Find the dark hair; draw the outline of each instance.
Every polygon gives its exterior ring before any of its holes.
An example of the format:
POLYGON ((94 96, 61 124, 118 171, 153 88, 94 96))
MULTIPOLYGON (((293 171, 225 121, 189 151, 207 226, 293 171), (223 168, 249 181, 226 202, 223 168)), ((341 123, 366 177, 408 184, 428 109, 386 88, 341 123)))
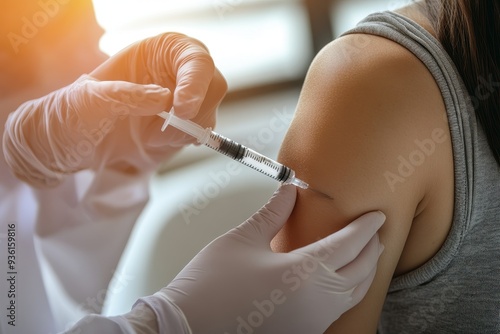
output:
POLYGON ((500 164, 500 69, 499 65, 500 59, 500 1, 496 0, 426 0, 427 13, 429 18, 433 23, 438 38, 454 62, 467 88, 473 103, 476 115, 485 132, 489 145, 499 166, 500 164))

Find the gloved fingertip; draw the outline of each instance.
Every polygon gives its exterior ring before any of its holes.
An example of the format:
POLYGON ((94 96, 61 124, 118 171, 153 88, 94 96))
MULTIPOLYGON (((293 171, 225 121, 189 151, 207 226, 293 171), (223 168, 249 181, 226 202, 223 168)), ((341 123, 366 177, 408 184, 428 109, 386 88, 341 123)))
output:
POLYGON ((374 230, 375 231, 379 230, 381 226, 385 223, 386 218, 385 214, 381 211, 373 211, 365 214, 357 219, 357 221, 362 221, 365 223, 371 224, 373 226, 374 230))
POLYGON ((149 101, 154 104, 152 111, 145 111, 148 115, 152 113, 158 113, 159 111, 170 110, 173 104, 173 95, 169 89, 160 86, 152 85, 147 85, 156 87, 146 87, 146 96, 149 101), (156 110, 160 108, 162 110, 156 110))
POLYGON ((376 226, 377 230, 385 223, 386 219, 386 215, 381 211, 377 211, 374 213, 378 216, 376 218, 377 222, 376 226))
POLYGON ((153 84, 149 85, 147 85, 145 86, 146 90, 146 93, 154 95, 156 94, 162 96, 167 97, 171 99, 173 98, 172 94, 170 90, 170 89, 158 85, 154 85, 153 84))
POLYGON ((194 118, 197 114, 200 108, 201 102, 195 101, 186 101, 178 102, 178 100, 174 98, 174 104, 173 104, 176 116, 177 116, 183 119, 190 119, 194 118))
POLYGON ((285 185, 281 184, 278 189, 274 192, 271 200, 279 196, 279 197, 283 197, 284 196, 285 198, 290 197, 296 197, 297 189, 298 188, 294 185, 288 184, 285 185))
POLYGON ((273 194, 271 198, 266 205, 266 207, 272 210, 277 210, 277 212, 286 213, 285 215, 288 217, 293 209, 296 199, 296 186, 292 185, 281 185, 273 194))
POLYGON ((192 87, 177 87, 174 93, 174 108, 177 116, 186 119, 191 119, 197 115, 206 96, 206 89, 199 88, 195 89, 192 87))
POLYGON ((172 95, 170 89, 161 86, 153 85, 156 87, 152 87, 152 90, 158 93, 163 95, 167 95, 171 96, 172 95))
POLYGON ((386 219, 386 215, 381 211, 379 210, 375 212, 378 213, 380 216, 381 221, 382 219, 382 225, 385 221, 386 219))
POLYGON ((254 227, 251 229, 260 231, 260 234, 266 236, 265 241, 266 243, 270 242, 286 222, 292 211, 296 200, 296 190, 294 185, 287 185, 283 186, 276 190, 268 202, 246 222, 251 221, 254 227))
POLYGON ((173 104, 173 95, 171 91, 167 88, 162 88, 161 93, 160 91, 161 96, 166 100, 164 100, 165 110, 169 110, 172 108, 173 104))

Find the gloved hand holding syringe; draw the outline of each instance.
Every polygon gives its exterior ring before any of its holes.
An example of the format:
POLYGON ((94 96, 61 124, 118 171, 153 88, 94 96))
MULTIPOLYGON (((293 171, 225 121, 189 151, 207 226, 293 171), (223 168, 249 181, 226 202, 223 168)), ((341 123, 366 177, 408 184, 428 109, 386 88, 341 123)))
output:
POLYGON ((284 184, 292 184, 303 189, 310 189, 326 197, 333 199, 330 196, 316 190, 310 188, 307 183, 295 177, 295 172, 290 168, 257 152, 242 145, 211 130, 211 128, 204 128, 191 121, 182 119, 174 115, 173 111, 169 112, 164 111, 157 115, 165 119, 164 123, 161 130, 164 131, 169 124, 180 130, 196 138, 199 144, 205 145, 220 153, 224 154, 232 159, 241 163, 284 184))

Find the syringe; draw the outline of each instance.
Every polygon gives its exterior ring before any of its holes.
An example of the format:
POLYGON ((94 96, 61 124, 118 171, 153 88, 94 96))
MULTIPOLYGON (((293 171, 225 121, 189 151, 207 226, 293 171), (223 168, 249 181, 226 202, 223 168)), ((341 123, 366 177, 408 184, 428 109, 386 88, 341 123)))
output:
POLYGON ((295 177, 295 172, 290 168, 267 157, 234 141, 215 132, 210 128, 204 128, 193 122, 176 117, 173 113, 164 111, 157 115, 165 119, 162 129, 163 132, 169 124, 180 130, 196 138, 199 143, 207 146, 218 152, 223 154, 276 180, 285 184, 292 184, 303 189, 309 189, 309 184, 295 177))

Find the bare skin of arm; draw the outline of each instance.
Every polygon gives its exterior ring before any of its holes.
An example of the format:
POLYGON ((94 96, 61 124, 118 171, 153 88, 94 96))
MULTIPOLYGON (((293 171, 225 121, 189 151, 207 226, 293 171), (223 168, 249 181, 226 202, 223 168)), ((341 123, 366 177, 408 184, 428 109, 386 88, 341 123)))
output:
POLYGON ((362 301, 330 326, 326 333, 375 333, 383 303, 392 278, 420 266, 437 252, 445 239, 451 223, 453 208, 453 165, 450 135, 441 94, 433 78, 424 65, 406 49, 382 37, 358 34, 345 36, 331 43, 320 52, 310 67, 299 101, 295 117, 284 141, 278 159, 295 170, 299 178, 308 181, 312 187, 332 196, 334 200, 328 200, 308 190, 299 190, 296 205, 290 219, 271 244, 275 251, 290 251, 337 231, 364 213, 373 210, 382 210, 388 217, 379 234, 385 249, 379 261, 376 276, 370 290, 362 301), (412 166, 402 174, 398 170, 404 159, 412 166))

